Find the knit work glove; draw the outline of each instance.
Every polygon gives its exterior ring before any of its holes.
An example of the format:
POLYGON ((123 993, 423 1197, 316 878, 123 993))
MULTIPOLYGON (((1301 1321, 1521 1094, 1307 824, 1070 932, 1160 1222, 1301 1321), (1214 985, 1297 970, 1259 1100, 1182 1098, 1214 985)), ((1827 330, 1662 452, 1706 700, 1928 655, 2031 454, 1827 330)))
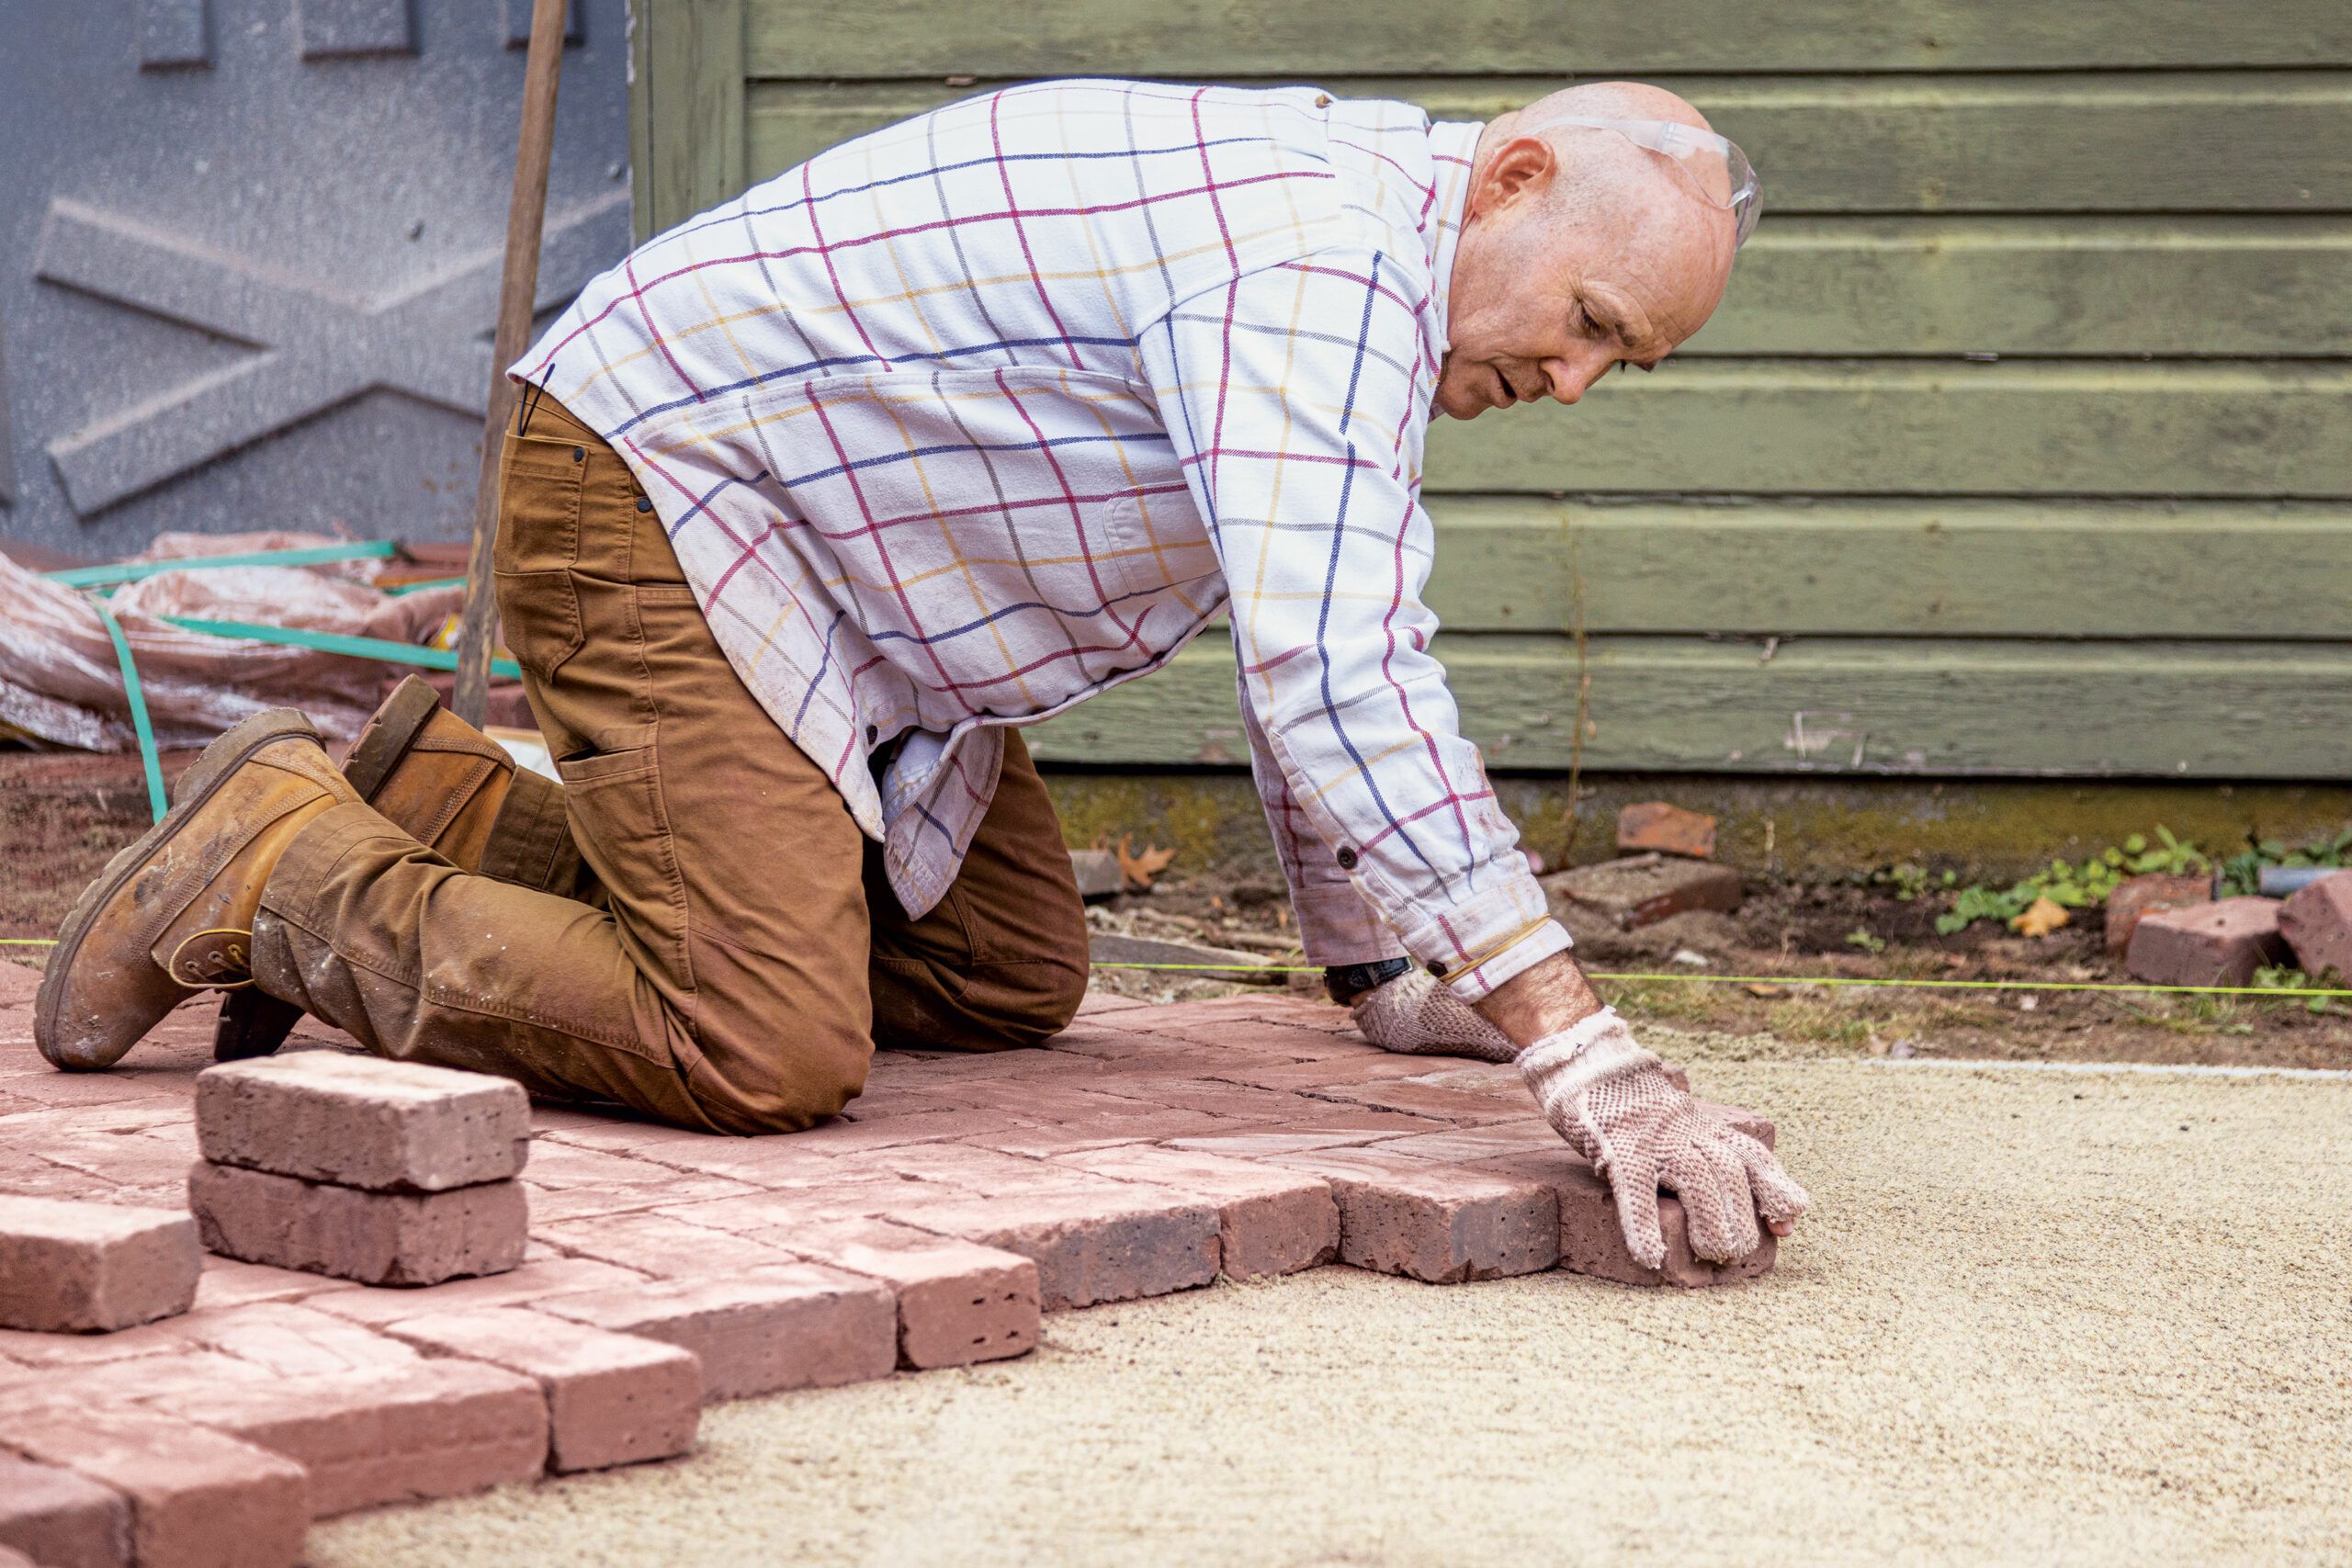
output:
POLYGON ((1473 1009, 1458 999, 1426 972, 1416 969, 1405 973, 1354 998, 1349 1005, 1358 1028, 1367 1040, 1385 1050, 1403 1054, 1451 1055, 1499 1063, 1511 1061, 1519 1052, 1509 1037, 1473 1009))
POLYGON ((1635 1258, 1649 1269, 1663 1268, 1666 1251, 1657 1197, 1661 1185, 1679 1194, 1685 1212, 1690 1249, 1697 1258, 1724 1263, 1744 1257, 1761 1243, 1758 1216, 1775 1223, 1792 1222, 1805 1211, 1810 1200, 1759 1141, 1734 1128, 1712 1108, 1672 1085, 1657 1056, 1640 1047, 1613 1009, 1604 1009, 1566 1030, 1540 1039, 1517 1057, 1522 1076, 1554 1129, 1610 1181, 1623 1236, 1635 1258))

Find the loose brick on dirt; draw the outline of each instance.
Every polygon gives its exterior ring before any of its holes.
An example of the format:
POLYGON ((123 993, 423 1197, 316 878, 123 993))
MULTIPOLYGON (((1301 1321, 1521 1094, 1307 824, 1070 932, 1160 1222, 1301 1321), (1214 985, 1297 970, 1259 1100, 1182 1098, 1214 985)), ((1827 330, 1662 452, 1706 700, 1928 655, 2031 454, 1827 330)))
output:
POLYGON ((2352 872, 2340 872, 2317 880, 2290 896, 2278 908, 2280 936, 2288 942, 2301 968, 2316 976, 2332 972, 2341 980, 2352 981, 2352 872))
POLYGON ((2110 891, 2104 902, 2105 944, 2110 959, 2122 960, 2140 919, 2157 910, 2186 908, 2212 902, 2211 878, 2206 875, 2149 873, 2124 880, 2110 891))
POLYGON ((885 1377, 898 1365, 898 1314, 892 1293, 881 1283, 820 1265, 791 1263, 761 1268, 754 1276, 658 1281, 538 1302, 536 1309, 572 1322, 660 1341, 692 1352, 701 1363, 706 1402, 738 1399, 792 1389, 834 1386, 885 1377))
POLYGON ((511 1269, 522 1261, 528 1226, 527 1201, 520 1184, 509 1180, 424 1193, 376 1192, 203 1161, 189 1173, 188 1194, 207 1249, 236 1258, 376 1284, 422 1285, 511 1269))
POLYGON ((2157 985, 2243 987, 2250 984, 2257 967, 2290 961, 2291 953, 2279 932, 2279 903, 2258 897, 2239 897, 2191 908, 2155 911, 2140 919, 2128 949, 2127 967, 2135 977, 2157 985))
POLYGON ((390 1503, 461 1495, 542 1474, 548 1454, 547 1402, 536 1380, 520 1373, 473 1360, 421 1359, 407 1367, 386 1367, 227 1385, 156 1399, 153 1407, 270 1450, 301 1465, 309 1472, 311 1515, 324 1517, 390 1503))
POLYGON ((1557 873, 1539 879, 1551 897, 1610 919, 1623 930, 1637 930, 1693 909, 1730 912, 1738 908, 1743 890, 1738 874, 1727 866, 1644 853, 1557 873))
POLYGON ((896 1294, 899 1364, 914 1370, 968 1364, 1023 1355, 1037 1343, 1041 1310, 1038 1265, 1026 1256, 881 1220, 863 1220, 808 1226, 777 1234, 776 1242, 805 1256, 882 1282, 896 1294))
POLYGON ((167 1416, 117 1408, 23 1412, 8 1419, 0 1444, 37 1461, 66 1468, 124 1496, 130 1506, 132 1560, 139 1564, 167 1568, 291 1568, 300 1561, 310 1515, 307 1476, 300 1467, 267 1450, 167 1416))
POLYGON ((536 1379, 547 1401, 550 1431, 549 1463, 558 1472, 597 1469, 674 1456, 691 1448, 698 1422, 704 1380, 694 1354, 670 1345, 566 1321, 542 1313, 503 1307, 420 1316, 393 1325, 389 1331, 431 1354, 489 1362, 536 1379))
POLYGON ((1064 1156, 1058 1161, 1101 1176, 1148 1182, 1215 1205, 1219 1216, 1220 1270, 1230 1279, 1247 1279, 1289 1273, 1332 1261, 1339 1255, 1340 1213, 1328 1183, 1317 1177, 1250 1162, 1148 1146, 1121 1147, 1064 1156))
POLYGON ((0 1195, 0 1326, 27 1331, 86 1333, 114 1330, 184 1312, 193 1302, 203 1260, 195 1224, 185 1212, 106 1203, 0 1195))
POLYGON ((130 1562, 130 1509, 125 1498, 114 1490, 62 1467, 0 1455, 0 1545, 45 1568, 127 1568, 130 1562))
POLYGON ((1050 1189, 1002 1197, 932 1203, 893 1213, 906 1224, 1029 1257, 1038 1267, 1041 1305, 1046 1312, 1166 1293, 1208 1284, 1218 1273, 1220 1221, 1216 1207, 1162 1189, 1105 1181, 1090 1190, 1050 1189))
POLYGON ((1718 820, 1711 815, 1687 810, 1665 802, 1629 803, 1619 810, 1616 833, 1617 847, 1622 856, 1653 852, 1705 860, 1713 858, 1718 820))
POLYGON ((1478 1168, 1518 1179, 1542 1183, 1555 1192, 1559 1214, 1559 1268, 1630 1285, 1697 1288, 1733 1283, 1770 1272, 1777 1260, 1777 1238, 1759 1226, 1762 1245, 1745 1258, 1721 1266, 1696 1258, 1690 1250, 1685 1214, 1678 1198, 1662 1193, 1659 1199, 1660 1223, 1666 1244, 1665 1268, 1652 1271, 1635 1260, 1626 1246, 1608 1184, 1576 1152, 1564 1146, 1555 1150, 1517 1154, 1485 1162, 1478 1168))
POLYGON ((1362 1149, 1330 1150, 1271 1156, 1269 1163, 1319 1177, 1331 1186, 1340 1213, 1340 1260, 1357 1267, 1441 1283, 1525 1274, 1551 1268, 1558 1258, 1558 1209, 1552 1190, 1539 1183, 1491 1172, 1362 1149))
POLYGON ((486 1075, 320 1049, 216 1066, 197 1075, 196 1117, 202 1155, 209 1160, 312 1180, 376 1190, 435 1191, 511 1179, 523 1169, 531 1141, 527 1096, 516 1082, 486 1075))

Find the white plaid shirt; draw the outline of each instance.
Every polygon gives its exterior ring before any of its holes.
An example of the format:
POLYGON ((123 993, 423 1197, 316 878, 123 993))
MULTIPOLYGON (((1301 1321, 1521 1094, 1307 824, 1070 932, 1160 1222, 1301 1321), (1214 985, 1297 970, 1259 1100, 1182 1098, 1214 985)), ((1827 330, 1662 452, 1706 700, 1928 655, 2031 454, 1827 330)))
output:
POLYGON ((1229 606, 1245 732, 1310 959, 1334 964, 1407 953, 1445 973, 1466 1000, 1564 947, 1428 646, 1436 621, 1420 600, 1435 541, 1418 498, 1425 428, 1445 340, 1444 296, 1477 124, 1433 124, 1409 105, 1319 95, 1089 80, 1026 85, 967 100, 843 144, 651 241, 591 286, 515 369, 612 442, 650 493, 718 640, 762 705, 838 785, 911 913, 943 897, 989 802, 1003 751, 999 726, 1030 723, 1160 665, 1229 606), (877 786, 868 755, 902 738, 877 786))

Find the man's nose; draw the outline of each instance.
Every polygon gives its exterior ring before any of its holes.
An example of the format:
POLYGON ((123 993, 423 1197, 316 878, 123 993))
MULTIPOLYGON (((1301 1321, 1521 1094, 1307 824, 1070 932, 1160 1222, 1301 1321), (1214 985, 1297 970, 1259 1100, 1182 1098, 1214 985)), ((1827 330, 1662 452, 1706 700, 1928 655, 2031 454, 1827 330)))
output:
POLYGON ((1615 363, 1615 355, 1597 347, 1573 356, 1553 357, 1543 362, 1542 368, 1548 383, 1550 397, 1565 405, 1573 405, 1615 363))

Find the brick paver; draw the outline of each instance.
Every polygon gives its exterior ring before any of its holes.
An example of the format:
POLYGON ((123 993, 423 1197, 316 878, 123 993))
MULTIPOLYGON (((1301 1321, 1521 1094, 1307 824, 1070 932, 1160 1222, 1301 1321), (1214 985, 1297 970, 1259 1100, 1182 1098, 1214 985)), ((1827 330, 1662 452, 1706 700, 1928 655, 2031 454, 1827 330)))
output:
POLYGON ((0 1326, 18 1330, 80 1333, 115 1330, 186 1311, 194 1299, 202 1260, 195 1227, 187 1213, 46 1198, 0 1195, 0 1326))
MULTIPOLYGON (((1051 1049, 983 1055, 883 1052, 849 1115, 801 1135, 723 1139, 572 1108, 530 1107, 526 1163, 506 1087, 458 1075, 461 1116, 426 1083, 412 1097, 320 1050, 205 1076, 220 1110, 193 1186, 210 1244, 189 1311, 101 1334, 0 1331, 0 1543, 48 1564, 295 1561, 305 1518, 687 1451, 703 1402, 1019 1357, 1039 1342, 1041 1314, 1340 1262, 1444 1283, 1563 1267, 1632 1284, 1724 1285, 1770 1269, 1773 1248, 1723 1269, 1690 1258, 1677 1203, 1664 1201, 1668 1268, 1644 1271, 1623 1252, 1605 1185, 1549 1131, 1506 1066, 1386 1055, 1360 1040, 1342 1009, 1272 992, 1160 1008, 1095 997, 1051 1049), (487 1201, 515 1236, 496 1259, 453 1213, 487 1201), (411 1287, 419 1258, 503 1271, 411 1287)), ((28 1010, 0 996, 0 1197, 71 1197, 121 1217, 161 1204, 184 1224, 209 1024, 190 1009, 111 1074, 57 1075, 31 1051, 28 1010)), ((1770 1142, 1768 1120, 1727 1107, 1736 1123, 1770 1142)))

